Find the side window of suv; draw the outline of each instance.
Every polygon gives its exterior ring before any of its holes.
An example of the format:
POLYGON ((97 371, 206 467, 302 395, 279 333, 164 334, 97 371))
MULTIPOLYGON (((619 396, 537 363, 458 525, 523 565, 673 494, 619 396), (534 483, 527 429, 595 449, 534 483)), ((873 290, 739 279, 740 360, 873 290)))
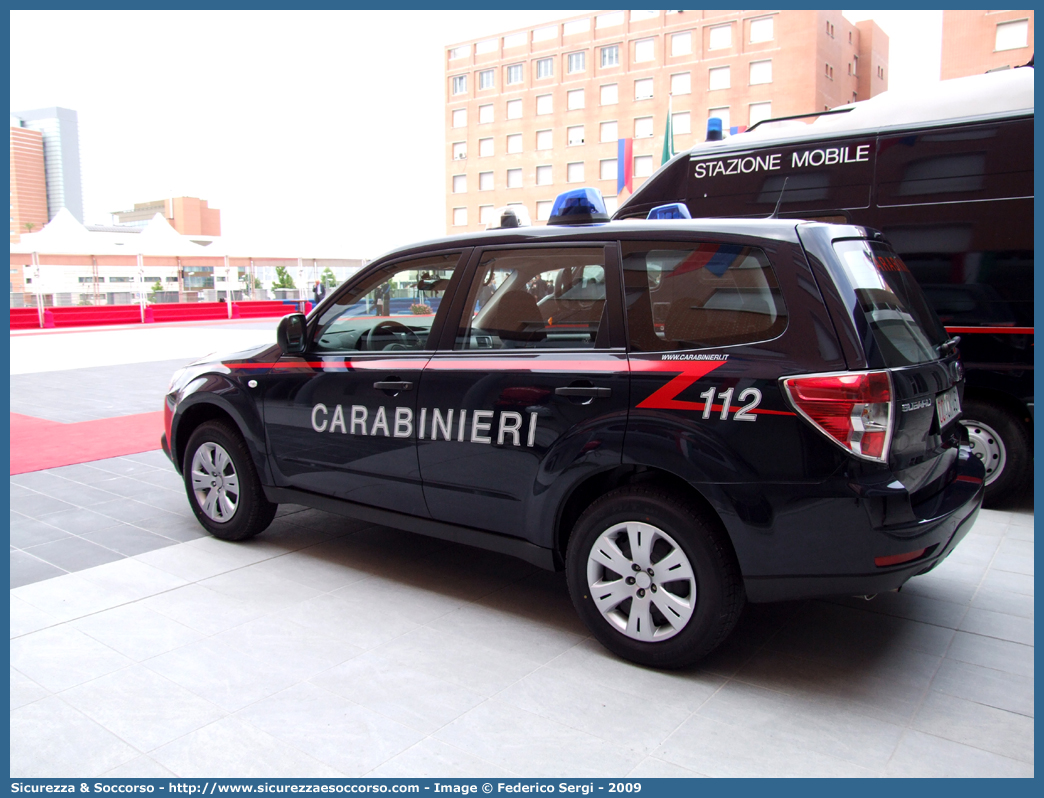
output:
POLYGON ((334 304, 325 311, 316 328, 312 347, 319 351, 378 351, 421 350, 427 348, 427 338, 459 257, 459 252, 394 263, 351 291, 338 296, 334 304))
POLYGON ((606 346, 605 303, 606 298, 604 252, 601 247, 561 247, 486 251, 476 274, 456 339, 455 348, 461 350, 506 349, 568 349, 606 346))
POLYGON ((780 336, 787 324, 787 311, 773 271, 765 253, 758 248, 727 244, 706 243, 622 242, 629 347, 632 351, 651 352, 728 346, 767 340, 780 336))

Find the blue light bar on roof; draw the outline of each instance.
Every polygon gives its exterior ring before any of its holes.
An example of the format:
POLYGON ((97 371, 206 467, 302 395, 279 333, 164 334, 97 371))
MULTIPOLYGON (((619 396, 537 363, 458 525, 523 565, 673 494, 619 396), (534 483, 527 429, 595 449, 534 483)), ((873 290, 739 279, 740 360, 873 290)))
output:
POLYGON ((709 117, 707 124, 707 128, 706 141, 718 141, 722 140, 722 120, 717 117, 709 117))
POLYGON ((654 207, 648 214, 647 219, 689 219, 691 216, 686 205, 682 203, 671 203, 654 207))
POLYGON ((547 225, 565 225, 603 223, 609 221, 609 216, 600 192, 594 188, 587 187, 570 190, 559 195, 555 201, 547 225))

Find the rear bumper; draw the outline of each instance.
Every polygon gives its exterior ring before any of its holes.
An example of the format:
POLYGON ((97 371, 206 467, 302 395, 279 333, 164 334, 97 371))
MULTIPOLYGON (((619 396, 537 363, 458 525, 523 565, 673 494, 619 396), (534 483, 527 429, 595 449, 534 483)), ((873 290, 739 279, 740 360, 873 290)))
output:
POLYGON ((873 558, 867 558, 867 570, 856 573, 820 574, 785 576, 744 576, 748 600, 754 603, 792 600, 837 595, 871 595, 897 589, 912 577, 930 571, 947 557, 973 526, 982 503, 984 490, 984 468, 973 458, 960 463, 957 479, 946 488, 945 495, 938 504, 939 514, 902 529, 889 528, 886 535, 879 530, 866 529, 867 534, 873 541, 873 557, 889 556, 924 549, 925 553, 917 559, 894 566, 874 567, 873 558))

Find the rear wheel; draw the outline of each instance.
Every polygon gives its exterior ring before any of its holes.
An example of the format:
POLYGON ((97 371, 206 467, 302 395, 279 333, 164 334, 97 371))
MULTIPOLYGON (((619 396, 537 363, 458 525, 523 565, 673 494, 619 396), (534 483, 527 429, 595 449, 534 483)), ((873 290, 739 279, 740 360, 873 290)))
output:
POLYGON ((270 525, 278 506, 267 501, 252 460, 240 435, 226 424, 218 421, 209 421, 199 426, 191 436, 187 446, 182 470, 190 505, 200 524, 216 537, 227 540, 242 540, 255 536, 270 525))
POLYGON ((663 489, 629 486, 612 491, 593 503, 575 524, 567 552, 567 580, 574 607, 596 638, 611 651, 628 660, 655 667, 678 668, 693 664, 718 646, 732 631, 745 601, 739 569, 724 532, 693 504, 663 489))
POLYGON ((984 505, 988 507, 1001 506, 1022 494, 1028 487, 1032 478, 1032 453, 1028 432, 1020 420, 1003 408, 981 401, 970 399, 965 402, 961 423, 967 431, 974 456, 981 460, 986 469, 984 505))

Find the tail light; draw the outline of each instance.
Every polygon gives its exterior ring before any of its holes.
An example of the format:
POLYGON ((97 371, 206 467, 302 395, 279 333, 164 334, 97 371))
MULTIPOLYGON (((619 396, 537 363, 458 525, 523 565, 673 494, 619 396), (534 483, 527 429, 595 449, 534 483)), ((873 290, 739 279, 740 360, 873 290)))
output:
POLYGON ((883 462, 888 459, 892 425, 893 409, 891 381, 888 371, 873 371, 784 378, 783 382, 786 392, 797 411, 831 439, 853 454, 866 459, 883 462))

